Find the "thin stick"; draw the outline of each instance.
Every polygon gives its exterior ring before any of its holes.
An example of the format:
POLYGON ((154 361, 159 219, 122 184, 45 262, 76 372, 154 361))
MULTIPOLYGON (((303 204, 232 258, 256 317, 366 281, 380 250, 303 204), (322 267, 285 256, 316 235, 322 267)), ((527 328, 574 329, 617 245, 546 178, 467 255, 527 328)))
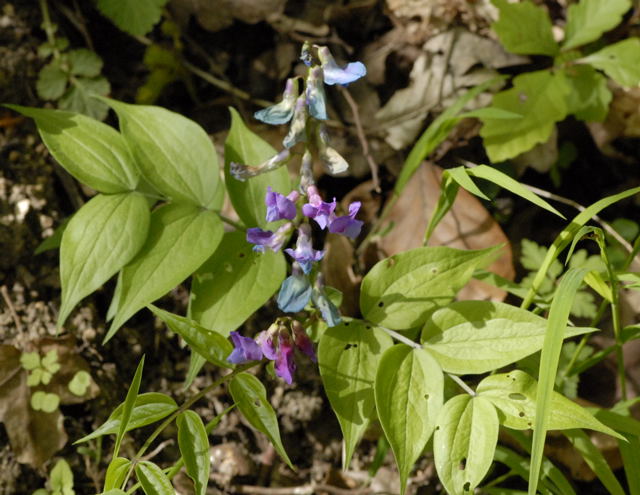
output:
POLYGON ((6 286, 4 285, 0 287, 0 292, 7 306, 16 326, 16 329, 21 333, 23 332, 23 328, 22 323, 16 311, 9 294, 6 286))
POLYGON ((369 165, 371 171, 374 190, 379 193, 381 192, 378 174, 378 166, 370 152, 369 144, 362 125, 359 113, 359 107, 347 89, 342 86, 337 86, 342 93, 350 107, 354 120, 358 137, 365 157, 369 165))
POLYGON ((313 495, 320 492, 325 492, 337 495, 367 495, 382 494, 387 492, 374 492, 369 488, 363 488, 347 489, 336 487, 331 485, 310 483, 310 484, 292 487, 265 487, 249 485, 240 485, 233 487, 234 492, 247 494, 262 495, 313 495))

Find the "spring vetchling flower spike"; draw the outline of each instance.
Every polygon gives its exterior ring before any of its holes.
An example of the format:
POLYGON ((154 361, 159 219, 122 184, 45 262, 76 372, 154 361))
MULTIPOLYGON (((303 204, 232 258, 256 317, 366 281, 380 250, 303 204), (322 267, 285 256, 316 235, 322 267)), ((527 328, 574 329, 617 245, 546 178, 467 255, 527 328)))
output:
POLYGON ((334 175, 342 173, 347 171, 349 167, 348 163, 336 150, 329 145, 329 137, 323 125, 319 130, 316 141, 317 143, 320 160, 324 168, 329 174, 334 175))
POLYGON ((321 67, 315 67, 309 70, 306 82, 306 100, 309 112, 311 116, 319 120, 327 120, 326 103, 326 99, 323 81, 323 75, 321 67))
POLYGON ((335 61, 332 55, 327 47, 318 47, 318 56, 320 60, 324 77, 324 83, 328 85, 340 84, 345 86, 366 75, 366 66, 361 62, 356 62, 348 63, 344 69, 340 68, 335 61))
POLYGON ((328 225, 335 209, 337 205, 335 198, 331 203, 325 202, 320 195, 316 185, 312 185, 307 188, 307 196, 309 202, 303 205, 302 210, 304 215, 314 220, 318 224, 321 229, 325 229, 328 225))
POLYGON ((230 164, 230 172, 234 178, 240 181, 243 181, 247 179, 276 169, 287 163, 291 157, 289 150, 285 149, 261 164, 257 166, 253 166, 232 162, 230 164))
POLYGON ((254 115, 255 118, 265 123, 275 125, 287 123, 291 119, 294 114, 295 104, 298 97, 298 82, 296 78, 291 78, 287 80, 282 101, 277 104, 258 111, 254 115))
POLYGON ((355 217, 361 206, 361 202, 354 202, 349 205, 349 214, 344 216, 336 217, 331 220, 329 224, 329 232, 341 234, 353 239, 355 239, 360 233, 363 223, 362 221, 355 219, 355 217))
POLYGON ((277 299, 278 307, 285 312, 293 313, 303 310, 311 298, 312 288, 308 277, 304 275, 300 266, 297 262, 294 262, 291 275, 285 279, 280 288, 277 299))
POLYGON ((311 233, 311 227, 307 224, 302 224, 298 230, 298 237, 295 249, 288 248, 284 251, 291 256, 296 261, 297 261, 305 274, 310 273, 313 263, 321 260, 325 254, 324 251, 316 250, 312 248, 311 233))
POLYGON ((271 231, 261 229, 256 227, 247 229, 246 236, 246 240, 250 243, 254 244, 253 251, 264 252, 265 248, 268 248, 275 252, 280 250, 289 233, 292 228, 292 222, 288 222, 281 226, 275 233, 271 231))
POLYGON ((265 198, 265 202, 267 206, 266 219, 268 222, 272 222, 285 219, 292 220, 296 217, 297 211, 295 203, 300 196, 297 191, 293 191, 286 196, 272 190, 272 189, 269 185, 265 198))
POLYGON ((230 336, 234 345, 234 349, 227 359, 228 362, 235 364, 241 364, 250 361, 255 361, 263 359, 263 353, 260 348, 260 346, 252 339, 241 335, 236 331, 232 331, 230 336))
POLYGON ((306 127, 308 115, 306 99, 306 95, 304 94, 297 98, 293 116, 289 131, 283 140, 283 146, 290 148, 297 144, 297 143, 306 141, 306 127))

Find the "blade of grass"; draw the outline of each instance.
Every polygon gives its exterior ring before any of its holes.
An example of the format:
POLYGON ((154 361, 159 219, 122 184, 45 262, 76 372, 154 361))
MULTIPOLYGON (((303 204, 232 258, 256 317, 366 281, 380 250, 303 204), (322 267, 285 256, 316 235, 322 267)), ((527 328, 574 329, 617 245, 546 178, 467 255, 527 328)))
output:
POLYGON ((120 424, 115 443, 113 458, 115 460, 118 456, 120 446, 128 425, 135 402, 138 395, 142 372, 144 366, 145 356, 143 355, 139 363, 124 402, 120 424))

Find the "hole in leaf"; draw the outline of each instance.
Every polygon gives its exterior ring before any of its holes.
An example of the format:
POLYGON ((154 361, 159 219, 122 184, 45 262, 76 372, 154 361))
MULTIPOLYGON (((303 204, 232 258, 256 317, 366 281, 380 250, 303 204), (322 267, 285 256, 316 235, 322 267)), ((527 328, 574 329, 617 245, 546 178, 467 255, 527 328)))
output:
POLYGON ((254 402, 254 405, 257 407, 261 407, 261 403, 257 398, 254 402))
POLYGON ((366 327, 367 330, 370 330, 371 328, 370 324, 369 326, 368 324, 366 327))
POLYGON ((533 423, 529 422, 527 424, 529 428, 532 428, 532 424, 533 423))
POLYGON ((438 268, 436 267, 432 267, 430 271, 432 273, 430 274, 434 274, 438 273, 438 268))
POLYGON ((238 256, 240 257, 238 258, 243 258, 245 257, 245 253, 241 252, 240 252, 238 256))
POLYGON ((509 396, 510 399, 520 401, 526 400, 526 398, 523 394, 517 393, 510 393, 509 396))
POLYGON ((345 326, 349 326, 350 324, 350 322, 345 322, 344 324, 345 326))
POLYGON ((518 417, 524 417, 525 415, 526 414, 522 411, 520 411, 518 415, 520 416, 518 417))
POLYGON ((470 482, 467 481, 463 486, 463 491, 467 492, 468 491, 470 490, 470 482))
POLYGON ((427 401, 429 398, 429 394, 425 394, 424 397, 427 401))
POLYGON ((438 425, 436 425, 435 430, 436 431, 440 429, 440 426, 438 425))
POLYGON ((463 457, 460 461, 459 466, 458 466, 460 470, 464 470, 466 467, 466 458, 463 457))
POLYGON ((384 302, 382 301, 381 300, 378 304, 378 307, 382 307, 384 306, 384 302))

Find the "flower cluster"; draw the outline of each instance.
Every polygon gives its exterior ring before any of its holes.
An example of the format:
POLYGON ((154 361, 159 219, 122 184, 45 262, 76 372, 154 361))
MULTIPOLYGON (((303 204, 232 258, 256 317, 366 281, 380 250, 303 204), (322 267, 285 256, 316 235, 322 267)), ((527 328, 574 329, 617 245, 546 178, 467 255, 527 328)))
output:
POLYGON ((258 166, 254 166, 232 162, 230 166, 231 174, 237 179, 242 181, 260 174, 268 172, 286 164, 293 157, 290 149, 299 143, 305 143, 306 152, 317 158, 329 174, 338 174, 346 171, 348 167, 346 160, 330 145, 328 134, 322 122, 327 119, 326 100, 324 85, 347 85, 366 75, 366 67, 360 62, 352 62, 341 68, 334 59, 328 48, 305 43, 302 50, 301 59, 309 68, 307 76, 304 80, 304 88, 299 87, 303 77, 297 76, 287 80, 282 99, 279 103, 256 112, 254 117, 263 122, 274 125, 290 123, 289 131, 283 140, 284 149, 258 166))
POLYGON ((276 375, 282 378, 286 383, 291 384, 296 367, 294 359, 296 348, 307 356, 314 362, 318 361, 311 341, 298 321, 290 319, 288 327, 286 319, 279 319, 267 329, 261 332, 254 339, 242 336, 237 332, 231 332, 231 338, 234 345, 234 349, 227 359, 230 363, 239 364, 251 361, 256 361, 265 358, 274 362, 274 367, 276 375))

